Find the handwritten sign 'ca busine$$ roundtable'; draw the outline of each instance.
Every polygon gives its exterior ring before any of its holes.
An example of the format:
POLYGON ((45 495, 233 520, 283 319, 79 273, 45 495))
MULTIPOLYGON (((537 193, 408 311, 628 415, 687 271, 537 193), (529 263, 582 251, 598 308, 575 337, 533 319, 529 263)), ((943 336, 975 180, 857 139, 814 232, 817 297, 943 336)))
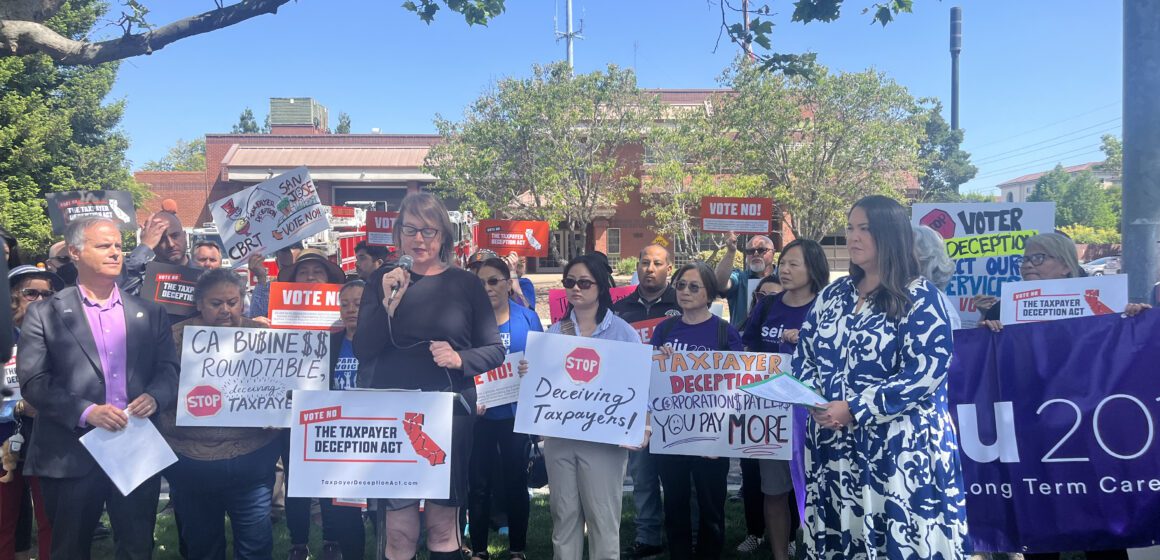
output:
POLYGON ((295 391, 293 398, 293 422, 291 433, 289 495, 297 497, 447 499, 450 490, 451 436, 453 393, 354 390, 350 391, 295 391))
POLYGON ((529 332, 525 354, 530 369, 520 384, 519 404, 514 428, 516 432, 619 445, 639 445, 644 435, 652 350, 648 345, 536 332, 529 332))
POLYGON ((254 252, 269 256, 277 250, 329 229, 330 225, 317 191, 306 167, 300 167, 211 203, 211 215, 220 235, 228 257, 238 264, 244 262, 254 252))
POLYGON ((186 326, 183 332, 177 426, 251 427, 289 427, 291 423, 289 391, 297 389, 324 390, 329 387, 329 333, 322 331, 275 330, 226 327, 186 326))

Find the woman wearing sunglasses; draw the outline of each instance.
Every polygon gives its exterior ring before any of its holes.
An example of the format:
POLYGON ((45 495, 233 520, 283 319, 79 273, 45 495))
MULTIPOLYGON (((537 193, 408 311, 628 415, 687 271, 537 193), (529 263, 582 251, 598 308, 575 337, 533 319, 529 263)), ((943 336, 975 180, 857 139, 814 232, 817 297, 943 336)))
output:
MULTIPOLYGON (((500 365, 505 357, 491 303, 477 276, 453 266, 455 233, 444 204, 428 192, 408 194, 401 204, 395 226, 395 239, 401 253, 400 266, 380 268, 366 281, 353 343, 355 355, 361 363, 373 363, 370 388, 415 390, 459 393, 452 420, 450 491, 448 499, 425 499, 426 540, 430 560, 461 559, 459 508, 468 505, 467 483, 476 403, 474 377, 500 365)), ((419 499, 394 499, 378 501, 386 523, 386 557, 392 560, 410 559, 415 555, 420 531, 419 499)))
MULTIPOLYGON (((655 456, 662 487, 665 525, 671 559, 693 558, 694 546, 690 507, 694 490, 699 521, 696 546, 696 558, 720 558, 724 542, 724 513, 729 462, 728 457, 705 457, 663 454, 655 456)), ((743 349, 739 333, 724 320, 710 313, 709 308, 718 289, 714 272, 703 263, 685 264, 676 272, 674 286, 682 315, 668 319, 657 326, 650 343, 669 356, 675 351, 739 351, 743 349)))
MULTIPOLYGON (((560 560, 580 560, 584 554, 584 535, 587 526, 588 556, 594 559, 620 558, 619 536, 624 479, 629 449, 620 446, 559 438, 545 438, 544 453, 550 487, 550 508, 553 524, 553 558, 560 560)), ((566 317, 549 328, 548 333, 612 340, 640 344, 639 334, 627 323, 611 312, 611 278, 606 269, 606 259, 590 254, 573 258, 565 265, 563 283, 569 304, 566 317)), ((518 370, 522 377, 528 370, 528 362, 522 359, 518 370)), ((642 446, 647 442, 650 429, 646 427, 646 436, 642 446)))
MULTIPOLYGON (((829 282, 829 269, 824 250, 816 241, 798 239, 783 248, 777 269, 783 291, 758 302, 753 311, 742 338, 748 351, 792 354, 796 348, 800 330, 819 293, 829 282)), ((799 480, 804 480, 804 467, 800 461, 804 456, 805 423, 809 416, 798 407, 794 412, 794 461, 774 460, 759 460, 760 482, 764 503, 764 517, 774 560, 786 560, 790 557, 789 546, 796 531, 792 526, 791 497, 795 496, 790 469, 799 474, 799 480)))
MULTIPOLYGON (((32 523, 23 517, 31 515, 35 512, 40 558, 47 558, 51 548, 52 530, 48 520, 38 478, 22 475, 22 460, 17 468, 7 473, 1 473, 12 479, 0 485, 0 559, 13 558, 15 553, 30 551, 32 523), (30 494, 32 499, 33 511, 22 505, 30 494)), ((50 298, 65 287, 63 280, 57 275, 32 266, 24 265, 16 267, 9 272, 9 284, 11 295, 11 307, 16 336, 30 305, 50 298)), ((23 439, 22 448, 27 449, 31 443, 33 422, 37 411, 25 400, 7 400, 0 409, 0 443, 17 434, 23 439)), ((18 451, 14 455, 23 458, 23 453, 18 451)))
MULTIPOLYGON (((491 408, 478 404, 470 466, 469 495, 469 526, 473 559, 488 560, 487 545, 490 525, 493 487, 503 493, 508 519, 510 556, 514 559, 523 559, 526 545, 529 511, 527 473, 530 439, 528 435, 513 432, 516 407, 515 403, 491 408)), ((528 332, 542 332, 543 328, 535 312, 512 299, 515 291, 507 261, 494 257, 473 263, 470 267, 480 279, 488 296, 500 334, 500 339, 507 353, 524 351, 528 332)))

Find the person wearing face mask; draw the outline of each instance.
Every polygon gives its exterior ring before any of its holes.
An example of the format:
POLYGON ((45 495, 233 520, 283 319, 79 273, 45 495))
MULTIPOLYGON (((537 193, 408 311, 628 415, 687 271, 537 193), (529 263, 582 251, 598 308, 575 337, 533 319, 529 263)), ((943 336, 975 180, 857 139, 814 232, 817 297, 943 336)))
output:
MULTIPOLYGON (((676 293, 669 281, 673 263, 671 254, 665 247, 654 244, 641 249, 636 270, 638 282, 635 292, 613 304, 611 311, 626 322, 631 323, 664 317, 680 316, 681 312, 676 293)), ((633 497, 636 509, 634 544, 623 552, 627 558, 643 558, 659 554, 664 550, 663 542, 664 518, 659 477, 655 458, 647 447, 630 453, 628 471, 633 480, 633 497)))
MULTIPOLYGON (((1021 276, 1024 281, 1048 280, 1083 277, 1087 275, 1078 263, 1076 246, 1071 239, 1061 234, 1055 232, 1039 234, 1027 239, 1021 267, 1021 276)), ((1000 320, 1001 314, 1001 301, 996 301, 986 312, 980 326, 990 329, 994 332, 1000 332, 1003 326, 1000 320)), ((1150 304, 1129 303, 1123 312, 1127 317, 1134 317, 1144 310, 1152 308, 1150 304)))
MULTIPOLYGON (((315 284, 320 283, 342 285, 345 280, 345 275, 336 263, 331 261, 320 250, 308 249, 301 252, 293 264, 279 271, 278 280, 284 282, 315 284)), ((284 500, 284 505, 287 527, 290 535, 291 549, 288 555, 288 560, 306 560, 310 555, 308 547, 311 498, 295 497, 286 496, 284 500)), ((289 431, 285 430, 282 440, 283 445, 281 458, 284 471, 284 479, 288 480, 291 475, 289 471, 289 450, 290 446, 289 431)), ((337 549, 330 553, 336 555, 337 549)))
MULTIPOLYGON (((403 263, 411 262, 409 271, 405 266, 385 267, 372 274, 363 295, 354 342, 355 356, 361 361, 374 360, 371 388, 456 392, 460 396, 453 408, 449 498, 424 500, 428 556, 433 560, 461 559, 459 508, 467 505, 467 483, 476 408, 475 376, 500 366, 505 356, 494 311, 481 281, 473 274, 453 266, 455 234, 445 206, 439 199, 427 192, 411 193, 401 203, 394 230, 403 263)), ((385 511, 386 537, 386 557, 392 560, 412 559, 417 550, 420 531, 419 499, 379 500, 380 511, 385 511)))
MULTIPOLYGON (((516 403, 490 408, 478 405, 470 467, 469 510, 472 559, 488 560, 487 546, 492 507, 493 488, 504 496, 509 530, 509 546, 511 558, 522 559, 526 548, 529 512, 527 469, 530 441, 529 435, 513 432, 516 407, 516 403)), ((481 279, 488 296, 500 334, 500 338, 508 354, 525 350, 528 332, 542 332, 543 328, 535 312, 514 301, 511 296, 515 289, 506 261, 495 257, 473 263, 469 268, 481 279)))
POLYGON ((810 412, 805 455, 807 472, 804 542, 808 558, 964 558, 968 551, 965 489, 956 433, 947 398, 947 375, 954 348, 947 314, 933 285, 920 276, 908 210, 891 198, 876 195, 860 199, 849 212, 846 231, 851 273, 822 289, 800 330, 792 364, 793 374, 828 402, 810 412))
MULTIPOLYGON (((580 560, 584 554, 586 534, 588 557, 595 559, 615 559, 620 557, 620 530, 624 477, 629 447, 554 437, 544 439, 543 453, 551 489, 549 501, 552 519, 552 534, 553 558, 559 560, 580 560)), ((549 327, 548 333, 636 343, 641 343, 639 334, 628 323, 611 313, 611 277, 606 268, 606 259, 594 254, 576 256, 565 265, 563 283, 569 303, 565 318, 549 327)), ((527 360, 520 360, 518 372, 523 377, 529 368, 527 360)), ((647 444, 652 428, 646 426, 644 440, 637 449, 647 444)))
MULTIPOLYGON (((159 413, 158 428, 179 459, 163 473, 169 482, 176 522, 186 558, 195 559, 223 558, 226 550, 225 517, 229 516, 235 558, 258 559, 271 557, 273 548, 272 524, 269 516, 274 478, 274 466, 281 449, 278 430, 255 428, 183 427, 176 426, 177 407, 175 403, 159 413)), ((245 281, 231 271, 220 268, 208 271, 198 279, 193 295, 198 314, 172 327, 177 350, 180 355, 185 326, 263 328, 260 324, 241 316, 245 281)))
MULTIPOLYGON (((798 239, 789 244, 782 250, 777 269, 783 291, 760 300, 753 309, 742 338, 748 351, 787 354, 793 354, 798 342, 800 329, 818 294, 829 282, 828 262, 821 246, 816 241, 798 239)), ((760 472, 759 483, 763 495, 764 515, 766 530, 775 560, 786 560, 793 556, 790 547, 796 530, 793 526, 793 490, 791 469, 799 473, 799 479, 804 479, 804 468, 800 461, 803 456, 805 431, 802 427, 808 416, 800 409, 794 409, 794 459, 790 461, 762 459, 758 461, 760 472)))

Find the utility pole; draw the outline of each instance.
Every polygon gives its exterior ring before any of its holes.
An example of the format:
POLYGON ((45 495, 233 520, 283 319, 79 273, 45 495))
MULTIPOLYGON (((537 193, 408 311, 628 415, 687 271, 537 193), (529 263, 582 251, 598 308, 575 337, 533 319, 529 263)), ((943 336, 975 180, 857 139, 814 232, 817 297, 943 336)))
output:
POLYGON ((750 22, 748 6, 748 0, 742 0, 743 28, 743 40, 742 47, 746 57, 750 60, 756 60, 752 50, 752 46, 749 37, 750 22))
POLYGON ((1160 89, 1160 0, 1123 0, 1123 184, 1122 193, 1123 263, 1128 275, 1130 301, 1148 302, 1151 287, 1160 271, 1160 166, 1160 102, 1155 95, 1160 89))
POLYGON ((566 32, 560 32, 557 25, 555 33, 558 42, 561 38, 566 40, 567 63, 570 71, 574 74, 574 64, 573 45, 574 39, 583 39, 583 19, 581 19, 579 30, 574 31, 573 26, 573 0, 566 0, 566 32))
POLYGON ((950 49, 952 66, 951 67, 951 130, 959 130, 959 58, 962 48, 962 8, 957 6, 950 9, 950 49))

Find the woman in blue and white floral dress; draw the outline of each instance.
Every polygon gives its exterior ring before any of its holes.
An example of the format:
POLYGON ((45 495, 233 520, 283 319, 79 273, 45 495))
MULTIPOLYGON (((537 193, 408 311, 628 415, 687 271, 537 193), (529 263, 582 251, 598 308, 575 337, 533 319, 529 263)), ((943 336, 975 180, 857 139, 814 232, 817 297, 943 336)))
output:
POLYGON ((829 401, 824 409, 812 411, 806 451, 807 483, 805 542, 809 558, 840 559, 958 559, 966 557, 966 510, 958 443, 947 400, 946 377, 953 350, 947 311, 938 298, 937 289, 919 276, 907 211, 896 202, 880 195, 859 200, 848 216, 847 235, 851 266, 849 275, 823 289, 803 326, 793 362, 794 372, 829 401))

